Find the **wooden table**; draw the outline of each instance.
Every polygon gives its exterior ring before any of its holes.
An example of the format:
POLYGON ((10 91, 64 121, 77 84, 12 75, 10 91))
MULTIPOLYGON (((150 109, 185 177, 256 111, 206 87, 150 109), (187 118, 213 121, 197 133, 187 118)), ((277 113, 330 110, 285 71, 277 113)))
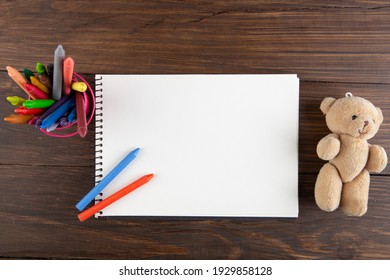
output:
POLYGON ((323 163, 316 155, 316 143, 329 132, 318 106, 325 96, 341 97, 348 91, 368 99, 382 108, 385 120, 379 132, 370 142, 384 146, 389 154, 390 116, 390 7, 387 1, 324 1, 297 1, 296 5, 269 1, 12 1, 0 3, 0 99, 1 118, 10 114, 14 108, 4 99, 9 95, 20 95, 21 91, 8 76, 5 67, 10 65, 18 69, 34 68, 37 61, 45 63, 52 62, 54 49, 60 42, 76 62, 76 71, 93 83, 95 73, 157 74, 190 73, 239 73, 244 74, 281 73, 297 73, 300 79, 299 200, 300 214, 298 219, 167 219, 136 218, 109 220, 90 220, 80 224, 74 205, 91 187, 94 181, 94 126, 90 126, 87 138, 55 139, 44 135, 34 127, 0 122, 0 191, 0 258, 7 259, 390 259, 390 166, 379 175, 372 175, 368 213, 362 218, 347 217, 339 210, 329 214, 319 210, 314 201, 313 192, 316 176, 323 163))

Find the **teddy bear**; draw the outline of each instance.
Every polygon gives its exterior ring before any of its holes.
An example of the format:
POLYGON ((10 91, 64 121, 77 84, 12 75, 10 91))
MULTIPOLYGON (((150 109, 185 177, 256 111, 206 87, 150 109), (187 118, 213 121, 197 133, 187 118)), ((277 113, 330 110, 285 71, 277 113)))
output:
POLYGON ((367 140, 373 137, 377 132, 383 120, 382 112, 380 108, 376 107, 366 99, 352 95, 349 91, 345 97, 337 99, 330 97, 325 98, 321 103, 320 109, 325 115, 327 125, 332 133, 326 136, 320 140, 317 146, 317 153, 319 158, 328 161, 320 170, 316 180, 314 193, 316 203, 320 209, 330 212, 336 210, 340 206, 343 212, 350 216, 361 216, 365 214, 367 209, 370 179, 369 172, 380 172, 387 166, 387 154, 383 147, 369 144, 367 140))

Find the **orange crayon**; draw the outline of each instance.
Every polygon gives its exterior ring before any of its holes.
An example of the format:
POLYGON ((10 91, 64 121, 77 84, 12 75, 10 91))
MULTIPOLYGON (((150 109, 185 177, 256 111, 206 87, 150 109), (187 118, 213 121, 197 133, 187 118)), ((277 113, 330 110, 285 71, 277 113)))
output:
POLYGON ((96 213, 100 211, 109 205, 113 203, 129 193, 140 187, 148 182, 153 178, 154 174, 149 174, 142 177, 131 183, 125 187, 103 200, 99 203, 82 212, 78 215, 79 220, 82 222, 84 221, 96 213))
POLYGON ((63 92, 65 95, 69 95, 71 91, 72 78, 73 74, 74 66, 74 60, 70 57, 68 57, 64 60, 63 65, 63 92))
POLYGON ((4 118, 4 120, 10 123, 15 124, 25 124, 29 122, 33 117, 33 115, 25 115, 13 114, 9 116, 4 118))
POLYGON ((28 81, 23 77, 21 73, 14 68, 10 66, 6 66, 7 71, 9 76, 27 93, 29 96, 29 92, 26 90, 25 85, 28 84, 28 81))

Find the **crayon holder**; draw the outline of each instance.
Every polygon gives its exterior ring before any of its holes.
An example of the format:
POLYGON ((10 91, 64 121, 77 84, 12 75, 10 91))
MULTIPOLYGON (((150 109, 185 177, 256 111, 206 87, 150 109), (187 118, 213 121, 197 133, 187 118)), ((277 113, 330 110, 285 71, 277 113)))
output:
MULTIPOLYGON (((86 114, 87 121, 87 125, 89 125, 93 118, 95 110, 95 99, 94 92, 92 88, 86 80, 80 75, 74 72, 73 75, 73 82, 80 82, 78 81, 84 82, 87 86, 87 90, 83 93, 77 93, 83 95, 86 114)), ((74 136, 79 134, 76 129, 76 131, 71 127, 76 126, 77 128, 77 120, 65 126, 57 127, 54 131, 49 132, 44 129, 40 128, 41 131, 45 134, 52 137, 65 138, 74 136)))

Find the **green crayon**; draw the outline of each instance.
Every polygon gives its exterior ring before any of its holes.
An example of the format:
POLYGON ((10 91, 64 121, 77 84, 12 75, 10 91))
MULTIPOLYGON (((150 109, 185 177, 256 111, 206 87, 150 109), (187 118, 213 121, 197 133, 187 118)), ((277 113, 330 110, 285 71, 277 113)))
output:
POLYGON ((35 100, 26 100, 23 104, 24 107, 28 109, 39 108, 47 108, 51 106, 55 103, 55 101, 51 99, 37 99, 35 100))
POLYGON ((39 74, 47 74, 45 65, 39 62, 36 64, 36 70, 38 73, 39 74))
POLYGON ((30 77, 35 75, 33 73, 31 70, 24 68, 23 71, 25 77, 30 83, 31 81, 30 77))

